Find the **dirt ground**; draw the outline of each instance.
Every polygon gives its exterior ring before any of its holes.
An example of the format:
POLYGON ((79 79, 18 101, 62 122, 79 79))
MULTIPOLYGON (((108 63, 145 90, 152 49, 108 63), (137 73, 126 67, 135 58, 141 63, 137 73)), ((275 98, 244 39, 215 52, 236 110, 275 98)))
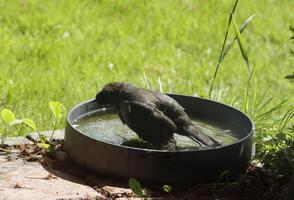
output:
MULTIPOLYGON (((0 158, 0 199, 12 200, 17 199, 52 199, 139 199, 128 186, 128 180, 119 180, 85 171, 68 159, 61 144, 53 153, 49 153, 37 145, 31 144, 20 144, 22 145, 8 146, 2 150, 0 158)), ((207 184, 199 184, 192 186, 173 186, 171 193, 166 193, 161 190, 161 186, 148 183, 141 183, 149 192, 150 197, 157 199, 179 199, 188 200, 192 199, 205 200, 246 200, 250 199, 267 200, 280 200, 284 199, 285 190, 289 177, 277 177, 257 164, 252 163, 245 174, 234 180, 227 179, 223 182, 207 184)))

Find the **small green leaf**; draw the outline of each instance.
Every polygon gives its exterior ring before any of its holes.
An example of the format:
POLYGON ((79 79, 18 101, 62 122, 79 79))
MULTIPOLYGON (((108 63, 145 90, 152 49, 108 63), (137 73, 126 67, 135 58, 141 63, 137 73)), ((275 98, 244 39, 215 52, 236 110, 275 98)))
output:
POLYGON ((50 101, 49 104, 49 106, 53 114, 56 119, 60 119, 62 117, 62 113, 63 107, 62 103, 57 101, 50 101))
POLYGON ((11 125, 11 124, 15 119, 15 114, 9 109, 5 109, 7 108, 3 109, 2 108, 1 115, 1 116, 4 121, 7 125, 11 125))
POLYGON ((163 185, 162 190, 167 193, 171 192, 172 188, 171 186, 167 185, 163 185))
POLYGON ((137 195, 141 197, 145 196, 144 195, 141 185, 137 179, 131 178, 129 180, 129 186, 132 191, 137 195))
POLYGON ((31 119, 27 118, 23 118, 22 120, 24 123, 35 131, 37 130, 37 128, 35 122, 31 119))

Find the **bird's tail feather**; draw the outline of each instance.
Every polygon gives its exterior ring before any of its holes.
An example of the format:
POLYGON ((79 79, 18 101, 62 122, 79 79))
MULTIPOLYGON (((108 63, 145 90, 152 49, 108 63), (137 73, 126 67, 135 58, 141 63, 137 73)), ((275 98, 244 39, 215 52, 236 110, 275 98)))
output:
POLYGON ((184 127, 183 130, 185 133, 187 135, 201 146, 204 147, 214 147, 221 146, 221 144, 206 133, 205 131, 193 124, 194 125, 189 125, 188 127, 184 127))

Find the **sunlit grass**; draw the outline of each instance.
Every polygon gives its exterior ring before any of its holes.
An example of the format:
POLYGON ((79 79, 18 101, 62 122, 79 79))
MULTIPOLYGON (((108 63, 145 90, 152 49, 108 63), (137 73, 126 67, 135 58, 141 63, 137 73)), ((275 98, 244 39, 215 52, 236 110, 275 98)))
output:
MULTIPOLYGON (((227 20, 233 1, 168 1, 125 1, 80 1, 76 0, 66 1, 31 1, 5 0, 0 2, 0 52, 0 105, 11 109, 21 117, 33 118, 42 130, 51 129, 51 114, 48 108, 48 102, 57 100, 63 103, 67 109, 80 102, 94 97, 96 92, 106 83, 112 81, 127 81, 146 88, 146 79, 150 87, 169 92, 208 97, 208 92, 221 47, 227 20)), ((292 61, 289 54, 289 43, 290 33, 288 29, 294 18, 293 12, 294 2, 290 0, 276 1, 240 1, 235 15, 238 22, 243 22, 254 13, 258 14, 243 33, 250 60, 255 69, 252 81, 256 91, 254 98, 256 102, 271 97, 271 101, 264 106, 264 110, 271 109, 287 98, 287 103, 277 110, 266 122, 274 124, 293 104, 293 84, 283 77, 288 74, 292 61)), ((248 77, 248 73, 237 45, 233 46, 220 67, 211 97, 243 110, 248 77)), ((229 33, 229 41, 235 37, 233 28, 229 33)), ((248 110, 253 108, 252 102, 249 103, 248 110)))

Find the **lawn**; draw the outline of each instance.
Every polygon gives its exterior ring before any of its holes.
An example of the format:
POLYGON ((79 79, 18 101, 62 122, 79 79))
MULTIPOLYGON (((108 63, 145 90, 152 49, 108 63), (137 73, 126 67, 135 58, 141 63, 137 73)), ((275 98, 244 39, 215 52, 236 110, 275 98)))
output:
MULTIPOLYGON (((61 101, 67 110, 84 100, 92 99, 105 83, 116 81, 130 82, 142 87, 150 87, 157 90, 161 87, 163 92, 176 93, 210 98, 233 106, 247 113, 256 122, 256 133, 257 149, 260 155, 267 156, 267 152, 279 153, 281 148, 289 146, 293 149, 294 127, 293 119, 294 91, 294 82, 284 77, 293 73, 294 57, 289 53, 294 44, 289 40, 292 35, 288 27, 294 24, 294 0, 266 0, 262 1, 248 0, 240 0, 234 16, 240 26, 250 16, 256 12, 256 15, 242 34, 251 64, 254 69, 252 83, 248 98, 246 101, 248 70, 236 42, 221 64, 211 97, 207 96, 221 49, 229 14, 234 1, 230 0, 217 1, 209 0, 151 0, 147 1, 131 0, 87 0, 49 1, 27 0, 0 0, 0 88, 0 109, 9 108, 15 112, 17 117, 28 117, 36 121, 39 130, 52 129, 52 115, 48 106, 49 101, 61 101), (288 140, 292 143, 282 142, 288 140)), ((232 26, 229 32, 229 42, 236 36, 232 26)), ((292 159, 293 154, 285 156, 288 161, 292 159)), ((1 120, 0 133, 5 129, 1 120)), ((63 128, 65 123, 61 123, 58 128, 63 128)), ((270 162, 276 158, 268 156, 270 162)), ((23 134, 31 131, 26 129, 23 134)), ((9 134, 15 135, 16 131, 9 134)))
MULTIPOLYGON (((130 82, 143 87, 147 87, 144 76, 153 83, 152 88, 158 88, 159 79, 165 92, 170 92, 207 97, 209 88, 220 51, 228 17, 233 1, 185 1, 97 1, 34 1, 2 0, 0 4, 0 42, 1 47, 0 62, 1 71, 0 78, 0 106, 12 109, 18 117, 29 117, 35 120, 41 130, 52 129, 50 122, 51 114, 48 108, 48 101, 53 100, 62 102, 67 109, 80 102, 94 97, 97 91, 106 83, 112 81, 121 81, 130 82)), ((290 66, 294 62, 289 53, 291 44, 289 39, 291 35, 288 27, 293 23, 294 15, 291 10, 294 6, 294 2, 290 0, 277 1, 271 0, 259 2, 252 0, 248 1, 240 1, 235 15, 239 25, 253 13, 257 14, 243 34, 250 60, 255 69, 253 81, 257 99, 274 97, 268 105, 269 108, 286 99, 293 102, 293 83, 283 77, 292 73, 290 66)), ((248 77, 248 73, 237 45, 235 45, 222 64, 217 79, 213 97, 218 100, 232 105, 241 109, 244 103, 244 91, 248 77)), ((232 29, 229 38, 235 37, 232 29)))

